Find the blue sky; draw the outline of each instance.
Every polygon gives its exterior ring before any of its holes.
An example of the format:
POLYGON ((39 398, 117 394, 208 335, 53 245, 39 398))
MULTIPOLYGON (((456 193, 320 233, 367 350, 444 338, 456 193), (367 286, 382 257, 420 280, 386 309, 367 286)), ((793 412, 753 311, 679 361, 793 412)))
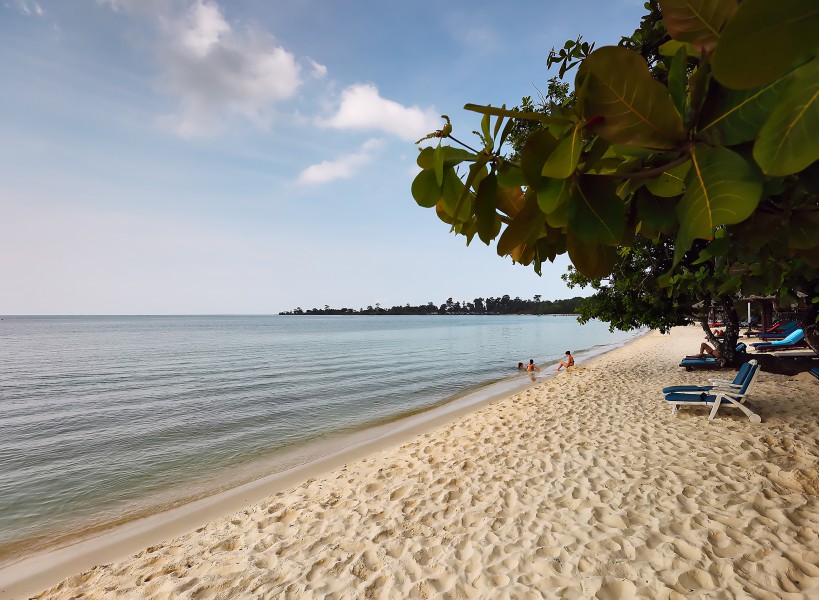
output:
POLYGON ((418 207, 410 196, 419 136, 440 126, 439 114, 450 114, 458 137, 469 141, 480 120, 460 108, 467 102, 513 105, 546 86, 548 50, 579 34, 599 45, 614 43, 636 27, 644 10, 635 0, 571 0, 509 2, 332 0, 0 0, 0 314, 149 314, 272 313, 296 307, 388 305, 503 295, 554 299, 578 294, 560 281, 568 261, 545 266, 542 278, 475 240, 470 248, 429 210, 418 207))

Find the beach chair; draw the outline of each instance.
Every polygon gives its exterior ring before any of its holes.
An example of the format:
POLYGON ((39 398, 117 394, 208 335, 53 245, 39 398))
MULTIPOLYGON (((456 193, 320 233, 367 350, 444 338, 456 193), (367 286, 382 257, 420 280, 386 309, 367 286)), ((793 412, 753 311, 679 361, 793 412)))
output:
POLYGON ((763 340, 767 340, 767 341, 785 338, 799 328, 799 324, 798 321, 792 321, 784 324, 779 325, 765 333, 760 333, 757 337, 763 340))
MULTIPOLYGON (((678 366, 685 368, 688 371, 695 369, 719 368, 723 364, 721 360, 714 357, 700 357, 696 358, 683 358, 678 366)), ((741 342, 737 344, 735 351, 739 353, 744 353, 747 351, 747 347, 745 343, 741 342)))
POLYGON ((806 346, 804 330, 800 328, 795 330, 785 338, 777 341, 751 343, 751 345, 756 351, 761 352, 777 350, 783 350, 800 348, 806 346))
POLYGON ((663 394, 667 394, 677 392, 700 392, 709 391, 719 386, 727 386, 738 389, 741 387, 750 369, 759 363, 755 359, 742 364, 733 380, 712 378, 708 379, 711 385, 678 385, 666 387, 662 389, 663 394))
POLYGON ((809 371, 809 373, 818 379, 819 379, 819 368, 811 368, 809 371))
POLYGON ((723 406, 740 409, 753 423, 761 423, 761 417, 747 406, 746 400, 759 371, 759 364, 752 364, 746 373, 738 389, 734 383, 714 385, 710 390, 673 392, 665 394, 665 401, 672 406, 672 413, 676 413, 679 407, 686 406, 704 406, 712 408, 707 420, 714 420, 719 408, 723 406))

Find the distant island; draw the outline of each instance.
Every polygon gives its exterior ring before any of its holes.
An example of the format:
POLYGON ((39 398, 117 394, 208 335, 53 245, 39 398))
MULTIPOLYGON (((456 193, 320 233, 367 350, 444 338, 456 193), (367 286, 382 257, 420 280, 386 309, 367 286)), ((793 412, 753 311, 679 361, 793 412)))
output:
POLYGON ((476 298, 472 301, 455 301, 451 297, 439 305, 432 302, 415 306, 408 304, 384 308, 377 304, 356 310, 352 308, 331 308, 328 304, 321 308, 303 309, 299 306, 291 311, 282 311, 279 315, 505 315, 509 314, 532 315, 563 314, 574 314, 582 301, 582 297, 552 301, 542 300, 540 295, 536 295, 530 300, 525 300, 518 297, 512 298, 507 294, 499 298, 476 298))

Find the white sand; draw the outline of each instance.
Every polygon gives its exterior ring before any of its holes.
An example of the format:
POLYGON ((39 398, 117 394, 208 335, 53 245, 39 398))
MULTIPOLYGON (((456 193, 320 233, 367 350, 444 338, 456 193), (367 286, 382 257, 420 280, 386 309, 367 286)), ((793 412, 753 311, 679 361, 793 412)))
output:
POLYGON ((626 346, 400 445, 360 459, 170 541, 160 543, 132 556, 69 578, 37 598, 419 598, 819 598, 819 383, 806 377, 790 378, 762 373, 750 399, 764 420, 756 426, 740 413, 726 408, 710 423, 705 409, 683 409, 674 417, 659 393, 663 385, 706 382, 709 372, 688 373, 676 366, 683 354, 695 351, 703 337, 701 329, 677 327, 670 337, 652 333, 626 346))

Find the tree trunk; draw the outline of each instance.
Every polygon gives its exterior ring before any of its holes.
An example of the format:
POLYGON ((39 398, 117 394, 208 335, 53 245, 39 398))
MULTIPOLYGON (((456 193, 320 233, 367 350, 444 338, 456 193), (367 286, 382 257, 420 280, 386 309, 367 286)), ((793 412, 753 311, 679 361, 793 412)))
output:
POLYGON ((809 347, 819 356, 819 325, 816 321, 819 316, 819 304, 811 304, 804 321, 805 340, 809 347))

